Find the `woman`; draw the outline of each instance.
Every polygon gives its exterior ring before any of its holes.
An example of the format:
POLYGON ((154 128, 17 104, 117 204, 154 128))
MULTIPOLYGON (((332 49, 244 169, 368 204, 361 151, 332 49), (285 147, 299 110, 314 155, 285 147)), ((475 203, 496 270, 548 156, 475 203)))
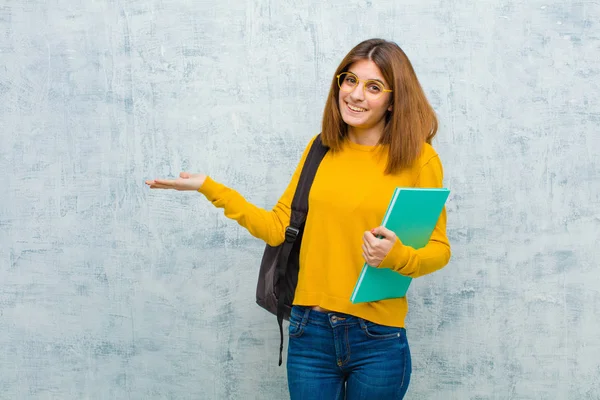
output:
MULTIPOLYGON (((300 253, 300 269, 290 321, 287 366, 289 391, 292 399, 402 399, 407 390, 411 374, 411 357, 404 324, 408 308, 406 297, 369 303, 352 304, 349 299, 364 262, 380 268, 390 268, 414 278, 431 273, 445 266, 450 259, 450 246, 446 234, 446 210, 442 212, 428 245, 418 250, 403 245, 393 233, 380 225, 395 186, 442 187, 443 171, 439 157, 430 144, 437 131, 437 120, 407 57, 396 43, 373 38, 359 44, 342 61, 334 75, 324 111, 321 136, 324 145, 330 148, 320 165, 309 195, 309 208, 300 253)), ((181 173, 178 180, 147 180, 149 187, 159 189, 198 190, 217 207, 223 208, 226 216, 235 220, 253 235, 272 245, 282 244, 290 216, 290 206, 303 163, 314 137, 306 148, 289 185, 274 208, 270 212, 248 203, 240 194, 202 174, 181 173)))

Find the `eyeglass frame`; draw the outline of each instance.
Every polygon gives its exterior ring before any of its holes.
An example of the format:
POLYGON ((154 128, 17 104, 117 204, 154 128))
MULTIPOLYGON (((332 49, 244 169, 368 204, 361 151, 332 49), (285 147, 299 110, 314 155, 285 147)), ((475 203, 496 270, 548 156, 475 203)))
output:
POLYGON ((375 98, 379 98, 384 93, 390 93, 394 91, 391 89, 386 89, 384 84, 381 82, 377 80, 373 79, 363 80, 359 79, 357 75, 349 71, 344 71, 346 72, 342 72, 336 76, 337 85, 340 90, 346 93, 350 93, 355 90, 359 83, 363 82, 363 92, 366 96, 366 83, 371 82, 375 82, 379 83, 384 87, 382 90, 381 94, 380 94, 375 98), (357 83, 351 91, 346 91, 341 89, 341 85, 339 81, 340 77, 344 74, 348 74, 356 78, 357 83))

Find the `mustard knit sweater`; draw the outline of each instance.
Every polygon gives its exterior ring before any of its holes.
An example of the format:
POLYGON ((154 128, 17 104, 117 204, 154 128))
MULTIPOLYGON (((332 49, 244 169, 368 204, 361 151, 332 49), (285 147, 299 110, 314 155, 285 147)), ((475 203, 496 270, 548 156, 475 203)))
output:
MULTIPOLYGON (((368 303, 352 304, 349 299, 365 261, 362 256, 363 233, 380 225, 395 187, 442 187, 443 169, 438 155, 429 143, 424 145, 422 153, 412 167, 391 175, 384 175, 387 159, 387 149, 382 146, 364 146, 346 140, 341 151, 335 152, 329 151, 321 162, 309 194, 309 210, 303 235, 299 258, 300 268, 294 303, 298 305, 315 306, 360 317, 379 324, 403 327, 408 308, 407 298, 391 299, 368 303)), ((248 202, 236 191, 207 177, 199 191, 217 207, 224 209, 225 216, 236 221, 254 236, 273 246, 283 243, 285 230, 290 221, 291 203, 305 158, 314 138, 307 146, 287 188, 273 209, 269 211, 258 207, 248 202)), ((444 208, 429 243, 424 247, 416 250, 397 241, 379 267, 393 269, 402 274, 415 278, 437 271, 448 263, 451 253, 446 231, 446 209, 444 208)))

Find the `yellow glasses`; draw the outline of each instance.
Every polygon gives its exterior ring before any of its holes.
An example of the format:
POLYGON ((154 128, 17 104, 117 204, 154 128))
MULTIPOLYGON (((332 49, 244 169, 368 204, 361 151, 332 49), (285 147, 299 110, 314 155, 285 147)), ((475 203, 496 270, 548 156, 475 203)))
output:
MULTIPOLYGON (((367 80, 361 82, 364 82, 363 90, 367 98, 372 99, 376 99, 380 97, 383 93, 388 92, 393 92, 389 89, 386 89, 383 83, 377 80, 367 80)), ((337 76, 338 85, 341 91, 346 92, 352 92, 361 81, 356 75, 350 72, 343 72, 337 76)))

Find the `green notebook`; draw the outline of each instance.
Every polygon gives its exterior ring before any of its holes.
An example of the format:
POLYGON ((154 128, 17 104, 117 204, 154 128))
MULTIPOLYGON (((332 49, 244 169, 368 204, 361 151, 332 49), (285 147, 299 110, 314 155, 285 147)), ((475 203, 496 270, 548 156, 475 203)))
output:
MULTIPOLYGON (((423 247, 427 244, 440 216, 449 194, 449 190, 445 188, 402 188, 395 189, 382 223, 383 226, 393 231, 404 245, 410 246, 416 249, 423 247)), ((352 303, 370 302, 392 298, 399 298, 405 296, 412 279, 390 269, 372 267, 365 263, 356 284, 350 299, 352 303)))

